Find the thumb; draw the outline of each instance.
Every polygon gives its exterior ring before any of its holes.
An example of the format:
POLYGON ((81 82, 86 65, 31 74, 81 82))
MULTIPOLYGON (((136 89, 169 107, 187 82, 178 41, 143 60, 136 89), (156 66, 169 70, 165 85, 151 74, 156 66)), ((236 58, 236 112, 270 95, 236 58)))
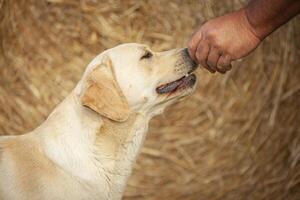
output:
POLYGON ((191 37, 188 44, 188 51, 190 55, 193 60, 196 60, 196 56, 195 56, 197 48, 198 45, 202 38, 202 32, 199 30, 195 32, 191 37))

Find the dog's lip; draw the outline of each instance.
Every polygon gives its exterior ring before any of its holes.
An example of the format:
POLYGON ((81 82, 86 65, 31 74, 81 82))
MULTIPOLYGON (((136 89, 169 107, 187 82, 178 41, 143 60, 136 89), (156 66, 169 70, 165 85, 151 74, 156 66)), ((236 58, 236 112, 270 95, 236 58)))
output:
POLYGON ((196 75, 190 73, 182 77, 181 78, 171 82, 164 84, 161 85, 156 88, 156 91, 158 94, 171 93, 175 92, 180 89, 184 89, 188 87, 190 87, 194 85, 196 81, 196 75))

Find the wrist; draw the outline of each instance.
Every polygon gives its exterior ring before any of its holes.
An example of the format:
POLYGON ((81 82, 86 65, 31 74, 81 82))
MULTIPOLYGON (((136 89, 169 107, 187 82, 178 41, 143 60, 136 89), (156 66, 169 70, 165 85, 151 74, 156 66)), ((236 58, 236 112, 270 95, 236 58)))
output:
POLYGON ((249 27, 255 36, 259 38, 260 40, 261 41, 274 31, 275 28, 273 27, 272 23, 271 23, 267 21, 259 20, 258 21, 256 16, 254 16, 255 14, 252 10, 250 6, 247 6, 247 7, 243 9, 245 17, 249 26, 249 27))
POLYGON ((246 32, 250 33, 247 35, 250 35, 257 40, 261 41, 265 38, 261 36, 262 35, 258 33, 256 29, 251 23, 248 18, 247 14, 246 9, 241 9, 237 11, 235 12, 237 12, 240 19, 241 28, 243 28, 246 32))

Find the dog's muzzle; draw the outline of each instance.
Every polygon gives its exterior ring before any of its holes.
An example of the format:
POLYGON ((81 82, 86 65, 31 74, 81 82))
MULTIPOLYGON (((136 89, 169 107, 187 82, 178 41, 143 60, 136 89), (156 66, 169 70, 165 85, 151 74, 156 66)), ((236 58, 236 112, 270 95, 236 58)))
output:
POLYGON ((155 89, 158 94, 171 93, 172 93, 183 90, 187 88, 193 87, 196 82, 196 75, 191 73, 198 67, 196 66, 198 66, 196 62, 193 61, 188 52, 188 49, 186 48, 180 51, 181 55, 185 64, 190 67, 190 68, 187 74, 186 74, 180 78, 174 81, 161 85, 155 89))

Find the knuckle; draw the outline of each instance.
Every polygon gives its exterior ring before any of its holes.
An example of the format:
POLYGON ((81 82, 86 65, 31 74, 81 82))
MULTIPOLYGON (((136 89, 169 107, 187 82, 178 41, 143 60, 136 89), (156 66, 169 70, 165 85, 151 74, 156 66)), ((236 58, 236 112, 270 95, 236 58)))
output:
POLYGON ((200 54, 199 51, 196 51, 195 56, 198 62, 201 62, 200 54))
POLYGON ((203 62, 207 59, 202 55, 200 50, 199 49, 196 53, 197 60, 200 62, 203 62))
POLYGON ((225 73, 226 71, 227 70, 223 67, 217 67, 217 71, 221 73, 225 73))
POLYGON ((211 67, 212 67, 212 62, 209 58, 207 61, 207 65, 211 67))
POLYGON ((231 53, 230 55, 227 51, 225 55, 226 61, 231 62, 232 58, 231 53))
POLYGON ((228 64, 224 59, 220 59, 218 63, 219 68, 220 67, 224 67, 228 64))
POLYGON ((229 61, 228 60, 225 64, 224 62, 224 66, 228 67, 231 66, 231 62, 229 61))
POLYGON ((205 67, 203 64, 203 67, 207 70, 212 73, 215 73, 217 71, 215 69, 211 68, 210 67, 206 65, 205 67))
POLYGON ((226 52, 223 48, 218 42, 215 42, 212 44, 211 45, 214 49, 217 55, 222 56, 223 57, 226 53, 226 52))
POLYGON ((211 67, 213 67, 213 65, 211 61, 207 61, 207 65, 211 67))
POLYGON ((188 49, 194 49, 195 48, 195 44, 196 42, 192 40, 194 39, 191 39, 188 43, 188 49))
POLYGON ((218 62, 217 67, 217 68, 221 69, 226 67, 226 64, 223 62, 218 62))
POLYGON ((224 65, 227 67, 231 66, 231 60, 229 59, 227 60, 226 60, 224 65))
POLYGON ((210 70, 210 67, 205 63, 207 62, 202 61, 198 62, 200 63, 200 65, 209 70, 210 70))
POLYGON ((221 71, 226 71, 226 68, 223 66, 217 66, 217 69, 221 71))
POLYGON ((216 70, 216 67, 214 63, 210 61, 207 61, 208 66, 215 70, 216 70))
POLYGON ((206 38, 213 46, 217 46, 218 42, 217 43, 217 38, 216 34, 212 31, 208 31, 206 34, 206 38))

